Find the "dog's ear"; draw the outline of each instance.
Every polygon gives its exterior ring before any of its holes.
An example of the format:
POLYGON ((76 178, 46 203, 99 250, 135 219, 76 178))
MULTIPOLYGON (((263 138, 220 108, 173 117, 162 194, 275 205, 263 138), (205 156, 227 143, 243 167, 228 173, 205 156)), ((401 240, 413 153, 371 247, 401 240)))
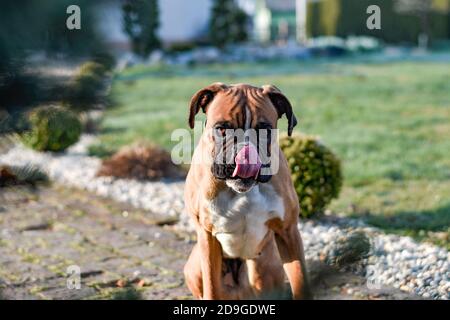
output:
POLYGON ((214 83, 200 90, 192 97, 190 102, 189 121, 189 125, 192 130, 194 127, 195 117, 201 108, 203 112, 206 113, 207 107, 211 102, 214 98, 218 91, 228 88, 225 84, 217 82, 219 83, 214 83))
POLYGON ((292 107, 289 101, 286 97, 276 86, 272 85, 265 85, 261 88, 263 88, 263 93, 267 94, 267 95, 276 109, 279 117, 280 119, 285 113, 288 120, 288 135, 291 136, 293 129, 297 124, 297 120, 293 112, 292 107))

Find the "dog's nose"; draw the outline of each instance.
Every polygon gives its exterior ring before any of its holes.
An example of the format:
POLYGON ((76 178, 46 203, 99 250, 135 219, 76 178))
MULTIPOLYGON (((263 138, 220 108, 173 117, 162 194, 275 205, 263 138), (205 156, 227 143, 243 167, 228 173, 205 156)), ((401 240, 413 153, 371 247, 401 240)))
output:
POLYGON ((256 179, 261 168, 262 164, 260 157, 256 148, 252 143, 247 143, 249 144, 245 144, 237 154, 235 158, 235 162, 236 166, 234 171, 231 177, 250 178, 254 178, 256 179))

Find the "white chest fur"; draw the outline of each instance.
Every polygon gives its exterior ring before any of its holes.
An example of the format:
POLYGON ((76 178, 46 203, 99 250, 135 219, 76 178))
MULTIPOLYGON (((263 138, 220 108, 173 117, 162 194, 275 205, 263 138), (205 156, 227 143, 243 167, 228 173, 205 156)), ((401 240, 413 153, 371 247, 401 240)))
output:
POLYGON ((271 185, 268 183, 257 185, 246 193, 237 193, 229 189, 222 191, 209 205, 212 223, 214 227, 213 234, 221 244, 223 252, 226 257, 234 258, 238 257, 248 259, 256 257, 258 253, 258 248, 268 231, 268 229, 265 223, 270 219, 278 217, 284 219, 284 209, 283 202, 280 196, 276 193, 271 185))

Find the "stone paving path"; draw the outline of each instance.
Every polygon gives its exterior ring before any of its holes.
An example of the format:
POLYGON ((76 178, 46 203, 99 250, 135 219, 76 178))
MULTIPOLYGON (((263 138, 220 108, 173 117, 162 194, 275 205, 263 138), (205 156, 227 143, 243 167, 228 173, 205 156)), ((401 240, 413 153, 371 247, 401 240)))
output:
POLYGON ((2 196, 0 218, 2 233, 0 245, 0 268, 1 294, 3 298, 52 299, 109 298, 135 298, 140 297, 144 299, 187 298, 188 294, 180 272, 191 246, 187 238, 158 225, 168 222, 156 216, 127 208, 115 203, 76 190, 53 187, 31 191, 27 189, 1 190, 2 196), (81 270, 82 284, 80 290, 66 289, 66 268, 71 265, 78 265, 81 270))
MULTIPOLYGON (((159 215, 134 209, 128 206, 81 191, 55 185, 48 187, 21 187, 0 189, 0 299, 192 299, 184 283, 182 269, 194 241, 193 236, 176 230, 172 225, 174 221, 159 215), (68 266, 79 266, 81 273, 81 289, 71 289, 67 288, 67 270, 68 266)), ((316 299, 416 299, 419 297, 385 287, 374 291, 366 287, 364 278, 349 273, 339 272, 323 265, 310 265, 311 278, 315 288, 316 299)))

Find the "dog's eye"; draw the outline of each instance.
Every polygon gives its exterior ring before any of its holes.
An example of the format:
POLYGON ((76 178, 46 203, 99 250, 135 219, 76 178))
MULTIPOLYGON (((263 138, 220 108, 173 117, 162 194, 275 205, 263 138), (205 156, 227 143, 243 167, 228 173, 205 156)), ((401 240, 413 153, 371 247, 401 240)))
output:
POLYGON ((231 126, 227 124, 216 124, 218 125, 214 126, 214 129, 218 135, 223 136, 227 135, 226 134, 226 130, 231 129, 231 126))
POLYGON ((217 134, 221 136, 225 136, 226 132, 226 128, 222 126, 218 126, 214 128, 216 129, 215 130, 217 134))

